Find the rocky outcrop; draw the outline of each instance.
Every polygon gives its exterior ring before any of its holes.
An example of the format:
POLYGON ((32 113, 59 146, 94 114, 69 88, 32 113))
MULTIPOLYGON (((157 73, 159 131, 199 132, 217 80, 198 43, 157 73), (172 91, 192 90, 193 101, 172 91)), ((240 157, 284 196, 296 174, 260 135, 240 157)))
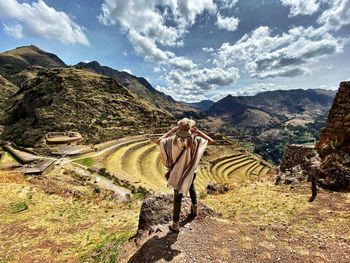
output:
POLYGON ((304 157, 312 151, 314 147, 305 145, 298 145, 294 144, 292 145, 288 145, 285 150, 283 156, 281 163, 280 168, 282 172, 286 172, 286 170, 298 165, 304 162, 304 157))
MULTIPOLYGON (((172 220, 173 204, 173 195, 163 195, 153 196, 146 198, 143 202, 139 218, 139 223, 137 233, 137 237, 139 237, 146 233, 151 233, 159 231, 162 231, 165 225, 169 224, 172 220)), ((187 196, 182 199, 182 207, 180 217, 180 223, 186 220, 189 213, 190 213, 191 201, 187 196)), ((197 218, 202 219, 208 216, 217 216, 216 212, 201 203, 198 203, 198 213, 197 218)))

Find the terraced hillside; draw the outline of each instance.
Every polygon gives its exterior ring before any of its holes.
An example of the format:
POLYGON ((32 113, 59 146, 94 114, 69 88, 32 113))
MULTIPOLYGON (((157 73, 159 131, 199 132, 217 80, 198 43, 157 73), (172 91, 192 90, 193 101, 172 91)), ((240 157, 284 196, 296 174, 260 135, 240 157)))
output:
MULTIPOLYGON (((162 164, 160 157, 159 147, 154 142, 154 138, 149 138, 145 137, 144 139, 133 139, 120 145, 104 156, 102 160, 102 165, 113 175, 121 179, 127 180, 136 185, 144 187, 157 193, 164 192, 171 192, 171 189, 166 186, 166 182, 164 178, 165 168, 162 164)), ((254 180, 266 174, 270 168, 260 159, 256 156, 232 146, 226 146, 210 145, 198 168, 196 183, 197 192, 203 192, 209 183, 228 183, 243 182, 247 180, 254 180)))

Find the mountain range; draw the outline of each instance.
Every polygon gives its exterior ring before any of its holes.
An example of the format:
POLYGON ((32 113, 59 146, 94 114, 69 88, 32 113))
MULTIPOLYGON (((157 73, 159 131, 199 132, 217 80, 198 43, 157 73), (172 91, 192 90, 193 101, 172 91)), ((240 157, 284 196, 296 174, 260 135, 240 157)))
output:
POLYGON ((101 65, 96 61, 86 63, 82 62, 69 67, 56 55, 42 50, 35 46, 23 46, 0 54, 0 91, 3 95, 0 101, 0 124, 5 124, 4 138, 25 145, 35 145, 44 132, 51 131, 60 131, 71 129, 80 131, 89 142, 98 142, 126 134, 142 132, 154 132, 157 127, 168 127, 174 124, 175 120, 185 116, 197 119, 201 118, 203 123, 214 120, 215 125, 202 125, 208 129, 217 130, 214 126, 225 126, 242 133, 255 134, 257 130, 261 132, 277 124, 284 123, 292 119, 307 118, 311 121, 319 115, 328 112, 336 92, 316 89, 310 90, 282 90, 263 92, 253 96, 240 96, 236 97, 229 95, 216 102, 207 100, 196 103, 187 103, 176 101, 170 96, 155 89, 145 78, 135 76, 125 72, 101 65))
POLYGON ((236 129, 247 132, 247 131, 257 129, 261 130, 280 123, 284 123, 294 119, 295 124, 298 118, 303 120, 307 119, 311 121, 318 116, 327 112, 330 108, 336 92, 331 90, 311 89, 307 90, 299 89, 291 90, 278 90, 259 93, 254 96, 235 96, 229 95, 216 102, 205 111, 210 116, 223 118, 224 122, 232 124, 236 129))

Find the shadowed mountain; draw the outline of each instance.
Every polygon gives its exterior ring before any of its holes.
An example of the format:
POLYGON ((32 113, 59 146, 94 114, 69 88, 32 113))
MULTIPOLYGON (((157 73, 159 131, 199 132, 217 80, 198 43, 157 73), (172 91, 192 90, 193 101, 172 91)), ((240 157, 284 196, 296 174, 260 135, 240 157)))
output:
POLYGON ((11 116, 10 121, 7 125, 3 134, 5 139, 21 145, 30 146, 37 144, 46 132, 55 131, 77 130, 84 136, 87 142, 95 143, 112 139, 128 134, 138 134, 142 132, 153 132, 156 128, 167 126, 175 119, 171 114, 155 106, 123 86, 114 79, 88 71, 71 68, 57 68, 55 69, 42 69, 35 78, 27 82, 18 92, 12 107, 7 113, 11 116))
POLYGON ((275 124, 286 121, 297 116, 306 116, 309 118, 315 118, 321 114, 323 114, 329 110, 335 95, 335 91, 315 89, 303 90, 299 88, 294 90, 278 90, 259 93, 254 96, 235 96, 229 95, 213 104, 207 111, 208 115, 221 118, 225 121, 233 125, 242 131, 243 130, 253 128, 266 128, 275 124))
POLYGON ((193 107, 199 110, 203 111, 207 111, 215 102, 210 100, 203 100, 199 102, 187 103, 188 104, 193 107))
POLYGON ((175 101, 172 97, 164 93, 157 90, 144 78, 135 76, 123 71, 119 71, 112 68, 105 66, 101 66, 97 61, 93 61, 88 63, 81 62, 76 65, 77 68, 86 69, 102 75, 114 78, 120 82, 123 85, 139 95, 141 97, 149 101, 155 105, 160 108, 168 111, 178 117, 183 115, 183 112, 191 113, 195 114, 196 110, 192 107, 184 103, 175 101))
POLYGON ((300 89, 293 89, 291 90, 280 90, 270 91, 259 93, 254 96, 243 96, 237 97, 241 102, 250 105, 277 115, 283 114, 288 117, 289 116, 293 116, 296 114, 302 114, 306 113, 312 116, 318 115, 330 109, 332 103, 336 93, 335 91, 318 89, 310 89, 306 90, 300 89))
POLYGON ((9 101, 15 94, 18 90, 18 88, 6 79, 4 78, 0 75, 0 95, 1 93, 0 100, 0 124, 3 124, 5 120, 6 116, 4 115, 5 113, 5 109, 10 106, 10 101, 9 101))
POLYGON ((208 111, 207 110, 208 115, 215 117, 221 117, 224 121, 229 123, 233 125, 237 129, 243 130, 248 128, 267 127, 277 123, 279 119, 275 116, 257 108, 246 104, 237 97, 231 96, 233 95, 228 95, 222 99, 212 105, 208 111))

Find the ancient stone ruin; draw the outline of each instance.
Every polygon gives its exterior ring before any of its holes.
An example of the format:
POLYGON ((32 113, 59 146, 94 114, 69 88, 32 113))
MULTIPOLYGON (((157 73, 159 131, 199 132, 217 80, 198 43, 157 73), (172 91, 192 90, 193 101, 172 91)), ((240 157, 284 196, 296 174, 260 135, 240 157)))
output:
POLYGON ((350 81, 346 82, 341 82, 340 86, 335 98, 327 119, 327 124, 325 128, 321 129, 320 138, 316 146, 316 149, 319 150, 326 145, 329 145, 334 148, 338 148, 341 146, 350 145, 350 81))
POLYGON ((79 132, 67 131, 69 132, 50 132, 45 135, 46 142, 49 144, 65 144, 82 141, 83 139, 83 138, 79 132))
POLYGON ((307 178, 312 184, 312 195, 309 201, 313 201, 316 196, 317 192, 316 184, 332 190, 350 190, 350 82, 341 82, 339 89, 334 100, 327 119, 326 127, 321 129, 319 140, 314 149, 311 149, 300 146, 289 146, 286 150, 280 167, 280 171, 276 178, 276 184, 281 182, 288 183, 307 178))

